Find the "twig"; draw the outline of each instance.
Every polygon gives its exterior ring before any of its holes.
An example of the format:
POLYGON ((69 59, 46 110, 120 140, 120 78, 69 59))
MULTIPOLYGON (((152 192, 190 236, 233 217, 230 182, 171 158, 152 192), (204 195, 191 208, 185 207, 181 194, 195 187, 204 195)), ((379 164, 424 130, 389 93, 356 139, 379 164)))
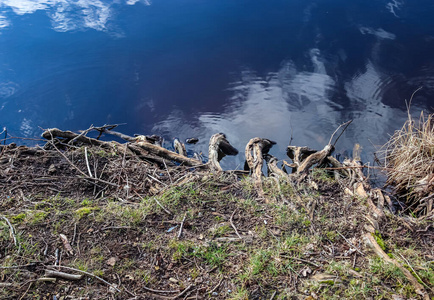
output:
POLYGON ((149 288, 145 286, 142 287, 142 288, 148 291, 155 293, 177 293, 180 291, 178 290, 157 290, 149 288))
POLYGON ((233 217, 235 213, 238 210, 234 210, 234 211, 231 216, 230 219, 231 226, 232 226, 237 236, 241 239, 242 239, 242 238, 238 232, 237 228, 236 227, 233 222, 233 217))
POLYGON ((82 175, 87 178, 93 180, 107 184, 112 186, 119 187, 118 185, 111 182, 106 181, 101 179, 88 176, 87 174, 82 171, 67 158, 66 155, 61 152, 55 145, 52 139, 51 141, 50 141, 52 145, 63 158, 74 168, 82 175))
POLYGON ((68 142, 68 145, 72 144, 74 141, 82 137, 83 136, 84 136, 90 131, 95 128, 94 127, 92 124, 88 129, 83 131, 78 135, 72 139, 68 142))
POLYGON ((394 259, 390 258, 380 247, 371 233, 366 233, 364 236, 365 241, 372 249, 377 255, 388 263, 395 265, 396 267, 400 269, 407 279, 413 286, 417 294, 421 296, 424 300, 428 300, 430 299, 428 294, 425 290, 423 285, 419 283, 417 279, 412 275, 410 271, 405 268, 394 259))
POLYGON ((74 245, 76 236, 77 224, 76 222, 74 225, 74 229, 73 238, 71 244, 72 245, 74 245))
POLYGON ((341 127, 345 127, 344 128, 341 133, 336 139, 333 145, 334 146, 335 146, 337 142, 340 137, 344 132, 349 125, 351 124, 352 120, 351 120, 349 121, 348 121, 340 125, 333 133, 330 139, 328 144, 331 145, 332 140, 334 136, 341 127))
POLYGON ((180 293, 172 298, 172 299, 176 299, 180 297, 186 293, 192 286, 193 285, 190 285, 186 288, 180 293))
POLYGON ((211 294, 218 289, 222 282, 223 282, 224 278, 224 276, 215 287, 209 292, 207 293, 210 294, 211 294))
POLYGON ((153 196, 154 201, 169 215, 173 215, 174 214, 167 209, 154 197, 153 196))
POLYGON ((365 256, 363 252, 362 252, 354 245, 344 236, 338 231, 337 232, 350 246, 354 247, 357 252, 358 252, 363 256, 365 256))
POLYGON ((93 178, 93 176, 91 172, 89 163, 88 158, 87 151, 87 147, 85 147, 84 150, 85 154, 85 158, 86 164, 89 174, 90 177, 93 178))
POLYGON ((173 181, 171 175, 169 171, 166 163, 164 159, 163 158, 163 162, 165 167, 168 174, 169 179, 171 183, 172 185, 173 183, 173 181))
POLYGON ((419 276, 414 269, 407 259, 405 258, 399 253, 399 254, 401 257, 407 264, 411 269, 413 271, 413 275, 417 278, 420 283, 422 284, 428 289, 432 291, 433 291, 433 289, 426 285, 419 276))
POLYGON ((285 257, 286 257, 286 258, 295 260, 306 263, 310 264, 316 267, 320 267, 319 265, 310 261, 303 259, 295 257, 283 255, 280 256, 285 257))
POLYGON ((120 293, 122 291, 118 289, 118 288, 100 277, 88 272, 73 268, 64 266, 58 266, 50 265, 46 267, 56 268, 54 267, 60 267, 68 270, 75 271, 81 273, 82 273, 91 277, 95 278, 111 287, 115 290, 120 293))
POLYGON ((277 294, 277 290, 275 291, 274 292, 270 298, 270 300, 273 300, 276 294, 277 294))
POLYGON ((181 223, 179 231, 177 237, 179 239, 181 237, 184 224, 187 214, 187 212, 185 212, 183 219, 181 223))
POLYGON ((22 300, 30 289, 33 284, 33 281, 31 281, 27 289, 22 295, 19 300, 22 300))
POLYGON ((4 216, 1 216, 7 223, 10 229, 10 234, 12 235, 14 242, 15 246, 18 247, 19 245, 19 244, 16 237, 14 228, 13 227, 9 220, 4 216))
POLYGON ((52 270, 45 270, 45 276, 50 277, 55 277, 73 281, 82 279, 83 275, 78 275, 61 272, 52 270))

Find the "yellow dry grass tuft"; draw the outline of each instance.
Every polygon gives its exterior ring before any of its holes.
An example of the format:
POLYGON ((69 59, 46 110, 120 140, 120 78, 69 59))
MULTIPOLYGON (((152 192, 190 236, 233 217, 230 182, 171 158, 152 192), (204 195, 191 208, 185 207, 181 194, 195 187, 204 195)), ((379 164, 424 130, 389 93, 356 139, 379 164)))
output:
POLYGON ((434 115, 430 114, 426 117, 422 110, 419 120, 414 120, 409 113, 407 120, 401 129, 396 131, 384 147, 384 156, 388 174, 387 184, 394 187, 397 195, 404 197, 406 204, 410 206, 412 212, 420 214, 427 215, 433 211, 434 191, 434 115))

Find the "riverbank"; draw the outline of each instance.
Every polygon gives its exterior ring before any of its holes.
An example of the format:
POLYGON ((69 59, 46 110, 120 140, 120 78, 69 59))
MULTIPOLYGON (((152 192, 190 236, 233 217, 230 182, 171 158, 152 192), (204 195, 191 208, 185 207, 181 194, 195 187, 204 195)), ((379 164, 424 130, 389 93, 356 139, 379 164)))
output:
POLYGON ((287 150, 293 161, 286 164, 295 172, 286 174, 266 152, 272 142, 265 139, 252 139, 245 149, 250 171, 220 171, 218 164, 226 144, 212 143, 215 153, 210 153, 213 163, 205 164, 159 147, 147 137, 126 143, 104 142, 86 137, 87 132, 79 134, 49 130, 44 133, 49 142, 42 148, 9 145, 2 147, 0 184, 2 188, 0 230, 1 299, 8 299, 187 299, 330 299, 337 298, 360 299, 427 299, 434 296, 434 250, 432 215, 416 218, 406 215, 393 214, 386 194, 378 189, 371 189, 355 156, 346 166, 332 159, 328 145, 321 152, 298 146, 287 150), (262 164, 267 164, 269 177, 261 175, 262 164))

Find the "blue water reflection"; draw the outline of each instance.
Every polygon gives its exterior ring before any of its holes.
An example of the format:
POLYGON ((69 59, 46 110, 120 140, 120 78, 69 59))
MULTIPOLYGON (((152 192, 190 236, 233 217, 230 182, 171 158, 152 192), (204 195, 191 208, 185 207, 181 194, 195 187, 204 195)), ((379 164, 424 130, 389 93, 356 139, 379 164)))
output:
MULTIPOLYGON (((427 0, 411 3, 396 0, 354 1, 239 0, 202 1, 122 0, 113 1, 67 0, 0 0, 0 125, 16 136, 38 136, 43 128, 54 127, 76 130, 107 123, 128 123, 119 129, 128 134, 140 133, 164 135, 166 139, 198 136, 200 141, 193 150, 206 152, 209 137, 216 132, 224 132, 232 143, 242 152, 248 140, 254 136, 266 137, 279 143, 271 152, 280 158, 285 158, 285 149, 292 137, 292 144, 322 148, 338 125, 350 119, 355 120, 338 144, 340 151, 350 150, 355 142, 361 143, 369 153, 403 123, 406 117, 405 102, 418 87, 423 87, 413 100, 413 111, 416 115, 421 108, 433 112, 434 99, 434 4, 427 0)), ((243 164, 243 155, 225 161, 227 168, 243 164)))

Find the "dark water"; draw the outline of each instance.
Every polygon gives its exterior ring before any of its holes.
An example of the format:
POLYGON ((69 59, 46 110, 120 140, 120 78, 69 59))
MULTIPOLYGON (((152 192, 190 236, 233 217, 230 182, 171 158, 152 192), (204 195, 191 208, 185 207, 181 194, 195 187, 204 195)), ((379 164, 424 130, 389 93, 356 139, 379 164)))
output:
MULTIPOLYGON (((322 0, 220 0, 216 1, 194 0, 163 1, 129 0, 108 1, 92 0, 0 0, 0 124, 13 136, 39 137, 42 128, 56 127, 72 130, 85 129, 92 125, 127 123, 118 130, 127 133, 160 134, 169 140, 176 136, 182 138, 194 136, 202 140, 193 148, 206 153, 209 137, 215 132, 224 132, 241 153, 249 139, 257 136, 272 139, 278 143, 271 153, 285 159, 285 150, 292 136, 292 144, 322 148, 339 124, 352 118, 353 122, 336 146, 339 152, 351 151, 354 142, 361 143, 365 150, 365 160, 370 160, 375 146, 384 143, 392 132, 401 127, 406 117, 405 102, 418 87, 424 87, 413 98, 412 111, 415 116, 423 109, 434 112, 434 2, 430 0, 409 1, 397 0, 322 0)), ((242 154, 226 162, 226 168, 242 165, 244 158, 242 154)))

